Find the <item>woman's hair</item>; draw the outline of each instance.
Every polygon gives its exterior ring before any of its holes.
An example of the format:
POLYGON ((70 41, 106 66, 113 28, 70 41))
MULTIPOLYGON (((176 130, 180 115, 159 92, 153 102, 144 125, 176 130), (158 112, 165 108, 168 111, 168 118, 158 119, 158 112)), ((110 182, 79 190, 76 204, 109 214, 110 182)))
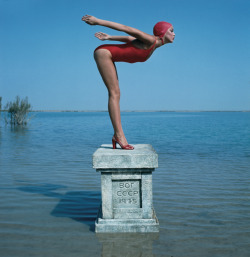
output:
POLYGON ((159 36, 161 38, 164 36, 167 31, 167 30, 173 25, 169 23, 164 21, 162 21, 157 23, 156 23, 153 29, 153 33, 155 36, 159 36))

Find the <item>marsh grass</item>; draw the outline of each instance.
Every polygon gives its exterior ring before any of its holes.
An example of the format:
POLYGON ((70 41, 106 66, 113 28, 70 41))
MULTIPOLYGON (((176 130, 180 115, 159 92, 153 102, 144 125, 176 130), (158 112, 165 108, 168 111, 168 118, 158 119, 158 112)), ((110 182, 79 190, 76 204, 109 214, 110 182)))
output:
POLYGON ((5 111, 6 110, 8 114, 6 118, 5 116, 5 121, 8 125, 9 124, 16 126, 27 125, 29 119, 28 115, 31 110, 31 105, 28 101, 28 97, 22 99, 18 96, 17 95, 15 101, 11 102, 8 102, 5 107, 5 111))

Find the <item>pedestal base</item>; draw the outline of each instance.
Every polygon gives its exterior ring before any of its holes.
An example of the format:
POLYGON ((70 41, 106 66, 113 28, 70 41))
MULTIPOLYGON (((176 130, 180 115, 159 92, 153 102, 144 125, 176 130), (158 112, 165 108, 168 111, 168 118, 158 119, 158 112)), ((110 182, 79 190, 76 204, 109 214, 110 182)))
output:
POLYGON ((156 257, 153 253, 153 245, 154 241, 159 239, 159 233, 97 233, 96 236, 98 240, 102 245, 102 257, 156 257))
POLYGON ((102 216, 102 207, 100 207, 98 215, 95 224, 95 232, 100 233, 124 233, 122 232, 131 233, 142 233, 159 232, 159 223, 157 217, 156 217, 154 209, 153 210, 153 214, 152 219, 103 219, 102 216))

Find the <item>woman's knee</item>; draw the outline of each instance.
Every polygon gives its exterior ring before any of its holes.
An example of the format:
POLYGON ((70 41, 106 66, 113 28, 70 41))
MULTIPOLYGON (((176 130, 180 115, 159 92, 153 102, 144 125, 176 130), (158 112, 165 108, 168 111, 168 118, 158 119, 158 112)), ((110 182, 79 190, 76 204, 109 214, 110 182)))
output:
POLYGON ((113 88, 108 90, 109 94, 109 98, 112 98, 116 100, 120 100, 120 88, 119 87, 115 87, 113 88))

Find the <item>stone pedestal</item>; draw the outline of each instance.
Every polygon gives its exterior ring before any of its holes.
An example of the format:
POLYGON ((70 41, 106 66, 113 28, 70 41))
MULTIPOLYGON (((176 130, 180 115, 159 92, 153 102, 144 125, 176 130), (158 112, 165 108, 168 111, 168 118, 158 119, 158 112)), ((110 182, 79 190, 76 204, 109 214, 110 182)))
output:
POLYGON ((152 147, 151 145, 143 144, 134 145, 135 149, 133 150, 112 149, 112 145, 102 145, 93 155, 93 167, 99 172, 101 172, 101 180, 102 202, 95 225, 95 230, 97 233, 130 232, 159 232, 159 224, 154 211, 152 201, 152 173, 158 166, 158 155, 152 147))

